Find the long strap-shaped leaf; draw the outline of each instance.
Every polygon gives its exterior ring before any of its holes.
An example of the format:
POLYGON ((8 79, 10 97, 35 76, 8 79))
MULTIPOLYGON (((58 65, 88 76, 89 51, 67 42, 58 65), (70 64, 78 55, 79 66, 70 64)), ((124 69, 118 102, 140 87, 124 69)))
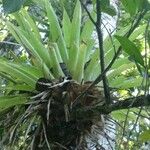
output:
POLYGON ((91 58, 89 63, 86 69, 85 70, 85 79, 86 81, 90 80, 93 73, 95 73, 95 67, 98 63, 99 67, 99 69, 98 69, 100 72, 99 58, 99 51, 97 48, 93 53, 92 55, 91 53, 91 58))
POLYGON ((20 43, 24 45, 22 46, 26 46, 33 55, 34 56, 36 57, 40 60, 46 63, 48 67, 49 66, 50 66, 48 51, 41 42, 41 41, 38 40, 33 33, 30 33, 30 34, 23 30, 18 27, 15 26, 9 22, 8 21, 7 25, 11 32, 15 37, 17 39, 21 39, 18 41, 22 42, 20 43))
POLYGON ((28 76, 29 76, 35 80, 40 79, 38 78, 43 77, 43 74, 41 70, 39 68, 39 70, 35 67, 27 65, 23 65, 15 63, 11 63, 13 62, 7 64, 11 65, 10 66, 15 68, 23 73, 28 74, 28 76))
POLYGON ((25 9, 21 9, 19 12, 18 14, 18 12, 14 14, 12 15, 14 15, 16 20, 17 20, 17 22, 21 28, 25 30, 26 32, 27 30, 29 34, 30 33, 32 32, 35 36, 37 38, 40 40, 41 40, 40 34, 36 24, 35 23, 28 13, 25 9))
POLYGON ((63 15, 62 28, 65 42, 66 42, 67 49, 71 48, 70 47, 70 43, 71 29, 71 22, 69 17, 64 7, 63 15))
POLYGON ((50 45, 49 48, 49 52, 50 58, 52 65, 52 69, 51 67, 52 71, 53 75, 54 73, 54 77, 58 78, 64 76, 63 72, 60 66, 60 62, 61 64, 63 62, 61 57, 59 51, 57 44, 58 43, 54 43, 50 45))
MULTIPOLYGON (((81 40, 80 38, 81 42, 84 41, 85 43, 89 41, 92 37, 92 34, 94 30, 95 25, 94 27, 94 25, 90 19, 89 17, 86 22, 85 20, 85 25, 83 27, 81 35, 81 40)), ((91 14, 92 17, 95 21, 96 16, 96 12, 95 14, 94 10, 91 14)))
POLYGON ((45 6, 46 10, 49 23, 49 27, 50 37, 51 42, 57 43, 58 45, 58 47, 60 51, 61 56, 64 62, 67 64, 68 60, 68 54, 64 38, 63 37, 62 32, 60 27, 59 22, 55 13, 51 5, 48 1, 49 0, 44 0, 45 2, 45 6))
POLYGON ((77 1, 74 12, 71 26, 71 30, 70 33, 71 31, 70 39, 71 37, 70 41, 69 56, 69 69, 72 75, 74 75, 74 71, 75 72, 77 68, 76 68, 78 57, 78 55, 80 55, 79 49, 80 45, 80 37, 81 21, 81 6, 79 1, 77 0, 77 1))
POLYGON ((2 111, 10 107, 12 107, 16 105, 18 105, 25 104, 27 101, 27 96, 25 95, 16 95, 14 96, 1 96, 0 99, 0 111, 2 111))
POLYGON ((124 51, 129 54, 132 58, 133 59, 138 63, 143 66, 144 66, 144 61, 140 52, 140 51, 134 43, 125 37, 119 36, 115 36, 120 43, 124 51))
POLYGON ((30 52, 34 58, 35 57, 38 60, 39 64, 38 66, 42 69, 43 68, 47 70, 44 70, 44 72, 47 72, 48 71, 49 76, 52 80, 53 76, 50 71, 51 70, 46 69, 47 68, 51 68, 51 65, 48 51, 41 42, 42 41, 38 40, 35 36, 34 38, 34 34, 30 33, 32 34, 27 34, 26 32, 19 28, 13 25, 12 23, 8 22, 7 21, 7 25, 9 29, 17 41, 21 43, 23 46, 29 50, 29 54, 30 52))
POLYGON ((87 49, 87 45, 83 44, 81 45, 79 51, 80 49, 80 53, 78 57, 77 67, 76 65, 77 70, 74 74, 74 79, 78 81, 79 82, 81 82, 84 78, 84 68, 86 55, 87 49))
POLYGON ((19 65, 21 66, 11 63, 13 62, 10 63, 2 59, 0 59, 0 66, 1 66, 0 68, 0 72, 4 72, 4 73, 8 74, 14 78, 17 78, 21 80, 22 82, 27 84, 32 87, 35 87, 36 81, 38 79, 38 75, 36 79, 35 75, 31 74, 26 67, 26 69, 24 68, 20 68, 23 66, 19 65))
POLYGON ((35 87, 33 87, 23 84, 11 84, 13 85, 9 85, 0 87, 0 90, 7 91, 5 90, 10 91, 30 91, 31 92, 35 90, 35 87))

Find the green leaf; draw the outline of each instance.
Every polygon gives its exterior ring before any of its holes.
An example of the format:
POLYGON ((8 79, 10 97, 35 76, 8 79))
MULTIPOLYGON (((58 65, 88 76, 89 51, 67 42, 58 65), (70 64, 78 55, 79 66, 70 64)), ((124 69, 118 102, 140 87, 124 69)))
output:
POLYGON ((125 9, 128 13, 130 13, 131 16, 135 15, 137 11, 137 10, 139 7, 139 2, 142 0, 121 0, 122 3, 125 9))
POLYGON ((118 77, 114 78, 116 79, 110 81, 110 83, 109 83, 111 87, 119 88, 122 89, 126 89, 134 87, 138 87, 141 86, 143 79, 142 77, 135 77, 131 79, 127 79, 126 77, 120 76, 118 77))
POLYGON ((5 13, 12 13, 19 10, 23 4, 24 4, 26 0, 3 0, 3 5, 5 13))
POLYGON ((120 58, 116 60, 111 69, 116 69, 125 64, 130 64, 132 62, 130 61, 129 60, 126 56, 125 58, 120 58))
POLYGON ((148 31, 147 39, 149 47, 150 47, 150 31, 148 31))
POLYGON ((65 41, 66 43, 67 48, 71 47, 70 46, 70 39, 71 31, 70 33, 71 29, 71 22, 69 17, 65 9, 64 8, 63 15, 63 19, 62 23, 63 27, 62 26, 65 41))
POLYGON ((124 65, 119 66, 116 68, 110 71, 110 72, 107 76, 109 80, 111 80, 118 76, 120 76, 121 72, 125 71, 125 70, 133 67, 134 66, 136 65, 133 63, 129 63, 131 64, 128 63, 126 64, 122 64, 124 65))
POLYGON ((116 11, 114 7, 111 5, 110 4, 110 0, 101 0, 101 8, 102 12, 103 12, 111 16, 115 16, 116 15, 116 11))
POLYGON ((17 63, 19 64, 15 63, 8 63, 11 67, 15 68, 19 71, 25 74, 26 74, 32 78, 36 80, 40 78, 41 77, 43 77, 43 73, 40 69, 33 66, 25 65, 26 64, 21 64, 17 63))
POLYGON ((110 5, 110 0, 101 0, 101 7, 104 8, 110 5))
POLYGON ((86 44, 82 44, 80 47, 80 54, 78 58, 78 60, 77 67, 76 67, 78 71, 76 71, 74 76, 75 80, 76 80, 80 83, 84 78, 84 67, 85 61, 87 50, 87 45, 86 44))
POLYGON ((65 41, 63 35, 61 28, 59 24, 59 22, 57 18, 57 16, 53 8, 49 2, 48 0, 44 0, 46 12, 47 14, 49 25, 50 34, 49 39, 50 37, 51 42, 53 42, 57 43, 58 46, 60 51, 61 56, 64 62, 67 64, 68 58, 68 54, 65 41))
POLYGON ((40 40, 41 40, 40 35, 38 28, 36 24, 28 13, 25 9, 21 9, 21 12, 19 13, 21 17, 23 22, 27 22, 27 24, 24 25, 27 27, 29 27, 26 25, 30 24, 29 25, 31 31, 29 32, 33 32, 35 34, 35 38, 36 37, 40 40))
POLYGON ((85 70, 85 74, 84 72, 85 76, 84 77, 85 81, 91 80, 91 76, 93 79, 93 73, 94 75, 97 70, 95 70, 95 68, 98 64, 99 65, 98 69, 99 67, 98 71, 100 72, 99 68, 100 70, 99 59, 99 49, 96 49, 91 55, 90 57, 92 58, 89 60, 89 63, 85 70))
POLYGON ((17 105, 25 104, 27 101, 27 96, 25 95, 16 95, 14 96, 1 96, 0 99, 0 111, 2 111, 10 107, 17 105))
POLYGON ((135 32, 133 32, 129 38, 130 40, 134 40, 138 37, 142 35, 145 31, 146 27, 146 24, 142 24, 144 25, 140 25, 137 29, 136 27, 135 32))
POLYGON ((26 0, 24 4, 25 6, 29 6, 33 4, 33 0, 26 0))
POLYGON ((62 60, 60 56, 58 47, 56 43, 55 43, 51 45, 50 45, 48 49, 49 50, 49 54, 52 66, 51 70, 52 68, 52 71, 53 75, 54 73, 54 77, 58 78, 64 76, 63 72, 60 66, 60 63, 62 63, 62 60))
POLYGON ((35 87, 28 86, 28 85, 21 84, 19 85, 18 83, 17 85, 8 86, 4 87, 6 86, 3 87, 0 87, 0 90, 4 90, 17 91, 31 91, 35 90, 35 87))
POLYGON ((144 66, 144 61, 142 56, 139 50, 134 43, 127 38, 122 36, 115 36, 116 38, 120 43, 124 51, 129 55, 137 62, 143 66, 144 66))
POLYGON ((150 5, 148 1, 149 0, 121 0, 122 3, 126 11, 127 12, 132 16, 136 14, 138 11, 142 11, 143 9, 148 10, 150 9, 150 5))
MULTIPOLYGON (((123 110, 115 111, 111 113, 112 117, 116 120, 123 121, 126 119, 127 111, 129 110, 124 109, 126 110, 123 110)), ((128 114, 128 119, 131 120, 135 120, 136 116, 135 118, 135 114, 131 113, 128 114)))
POLYGON ((108 6, 102 9, 102 13, 103 12, 111 16, 115 16, 116 15, 116 11, 114 7, 111 5, 109 6, 108 6))
POLYGON ((150 140, 150 130, 145 130, 141 135, 140 133, 139 139, 143 142, 145 142, 150 140))
POLYGON ((24 66, 23 68, 22 66, 18 64, 18 65, 12 62, 11 63, 2 59, 0 59, 0 72, 5 73, 9 75, 15 79, 15 78, 21 80, 22 82, 27 84, 32 87, 35 87, 36 81, 38 78, 39 77, 35 76, 35 74, 30 73, 29 70, 32 71, 29 69, 28 71, 28 68, 30 68, 30 66, 26 67, 24 66))
POLYGON ((81 6, 79 0, 77 0, 77 1, 74 12, 72 21, 71 30, 71 36, 70 34, 71 38, 70 42, 69 57, 69 61, 70 59, 68 66, 69 64, 69 69, 72 75, 74 75, 74 71, 75 72, 77 68, 76 69, 77 62, 79 51, 80 37, 81 17, 81 6))
MULTIPOLYGON (((83 41, 84 42, 88 42, 89 40, 89 38, 90 40, 94 29, 94 25, 90 19, 89 17, 87 20, 88 21, 86 21, 84 26, 83 27, 81 35, 81 43, 83 41)), ((91 14, 92 17, 95 21, 96 15, 94 11, 93 11, 91 14)))
MULTIPOLYGON (((39 64, 39 67, 45 69, 45 64, 49 69, 51 66, 49 56, 49 55, 48 51, 40 40, 36 37, 34 36, 36 35, 31 32, 29 33, 24 30, 19 27, 14 26, 12 23, 8 22, 7 21, 7 25, 9 29, 17 41, 22 44, 25 48, 27 48, 30 53, 37 60, 39 64)), ((53 78, 53 77, 50 71, 49 72, 49 77, 52 78, 53 78)), ((45 71, 46 72, 49 70, 45 71)), ((30 26, 29 27, 30 29, 30 26)))

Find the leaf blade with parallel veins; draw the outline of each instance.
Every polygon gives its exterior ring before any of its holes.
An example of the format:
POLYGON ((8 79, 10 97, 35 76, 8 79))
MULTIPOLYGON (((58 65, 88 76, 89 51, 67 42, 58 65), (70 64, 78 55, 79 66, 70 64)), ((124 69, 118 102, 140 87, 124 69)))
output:
POLYGON ((135 44, 127 38, 123 36, 118 36, 116 35, 115 37, 120 43, 123 49, 128 55, 132 57, 132 59, 139 63, 140 65, 144 66, 144 61, 142 56, 139 50, 135 44))

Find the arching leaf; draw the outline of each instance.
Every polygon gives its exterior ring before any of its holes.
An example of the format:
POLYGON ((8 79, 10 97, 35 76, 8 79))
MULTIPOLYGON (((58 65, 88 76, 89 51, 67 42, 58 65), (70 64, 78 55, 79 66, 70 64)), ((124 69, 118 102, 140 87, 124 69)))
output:
POLYGON ((120 43, 123 49, 127 54, 131 56, 133 60, 134 60, 143 66, 144 66, 144 61, 141 54, 139 50, 134 43, 127 38, 122 36, 115 36, 116 38, 120 43))

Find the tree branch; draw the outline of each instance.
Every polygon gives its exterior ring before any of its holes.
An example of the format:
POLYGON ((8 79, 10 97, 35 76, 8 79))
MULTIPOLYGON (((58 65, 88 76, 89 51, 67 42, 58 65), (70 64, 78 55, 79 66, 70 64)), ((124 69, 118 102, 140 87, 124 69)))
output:
MULTIPOLYGON (((104 55, 103 39, 102 28, 101 29, 102 24, 102 20, 101 16, 102 18, 101 9, 101 4, 100 0, 96 0, 96 6, 97 14, 96 29, 98 38, 99 50, 99 57, 100 61, 101 73, 104 72, 105 68, 104 55)), ((102 78, 104 90, 105 99, 107 104, 110 104, 111 103, 110 94, 108 86, 107 77, 106 79, 106 74, 104 74, 102 78)))
POLYGON ((95 111, 100 113, 101 114, 109 114, 114 111, 119 110, 132 108, 136 108, 144 106, 150 106, 150 95, 144 96, 146 95, 144 95, 137 97, 133 97, 123 100, 121 100, 109 105, 105 104, 102 106, 97 106, 92 108, 91 106, 89 107, 84 108, 83 111, 88 113, 88 111, 90 111, 95 112, 95 111))

